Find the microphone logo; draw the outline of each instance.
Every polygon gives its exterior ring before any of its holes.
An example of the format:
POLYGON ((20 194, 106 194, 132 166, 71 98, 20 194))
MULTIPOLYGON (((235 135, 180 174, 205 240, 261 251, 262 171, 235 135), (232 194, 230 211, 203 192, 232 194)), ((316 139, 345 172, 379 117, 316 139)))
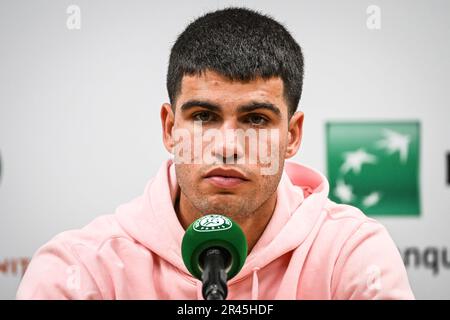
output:
POLYGON ((201 232, 210 232, 226 230, 231 228, 232 226, 232 221, 226 217, 221 215, 206 215, 195 222, 193 226, 194 231, 201 232))

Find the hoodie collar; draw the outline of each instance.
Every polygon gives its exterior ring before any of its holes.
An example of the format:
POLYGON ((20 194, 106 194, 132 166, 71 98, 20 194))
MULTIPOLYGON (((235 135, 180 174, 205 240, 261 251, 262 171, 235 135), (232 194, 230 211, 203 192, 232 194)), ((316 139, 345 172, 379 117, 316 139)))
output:
POLYGON ((283 171, 277 191, 277 199, 275 208, 271 218, 261 236, 249 254, 248 259, 250 259, 266 248, 287 223, 295 211, 304 200, 304 194, 301 187, 293 185, 285 170, 283 171))
MULTIPOLYGON (((264 232, 249 255, 243 268, 237 276, 229 282, 231 284, 253 273, 255 278, 258 270, 282 255, 298 247, 307 236, 317 221, 328 196, 329 185, 327 179, 319 172, 306 166, 285 160, 285 167, 277 191, 277 203, 272 217, 264 232)), ((196 281, 190 275, 182 260, 181 253, 181 243, 185 232, 178 219, 174 209, 175 200, 180 192, 175 173, 175 166, 172 159, 168 159, 163 163, 155 177, 147 184, 144 194, 133 201, 118 207, 117 212, 117 219, 128 234, 180 270, 184 271, 191 281, 196 281)))

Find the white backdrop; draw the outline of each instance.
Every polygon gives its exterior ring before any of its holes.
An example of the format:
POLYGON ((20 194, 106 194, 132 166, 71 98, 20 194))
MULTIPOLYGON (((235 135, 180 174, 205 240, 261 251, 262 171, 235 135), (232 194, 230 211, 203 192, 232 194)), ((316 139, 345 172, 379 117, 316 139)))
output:
POLYGON ((271 15, 287 27, 303 48, 305 57, 305 83, 300 108, 305 113, 304 138, 300 151, 294 159, 326 172, 325 122, 331 120, 418 120, 421 124, 421 191, 422 213, 420 217, 390 217, 378 218, 390 231, 400 250, 415 248, 423 255, 421 261, 407 268, 417 298, 450 298, 450 190, 446 180, 445 154, 450 151, 450 98, 448 92, 450 68, 450 1, 420 1, 255 1, 136 1, 86 0, 34 1, 0 0, 0 150, 1 166, 0 189, 0 299, 14 298, 23 267, 22 260, 30 256, 54 235, 64 230, 81 227, 99 215, 113 212, 116 207, 141 193, 146 183, 168 156, 162 144, 159 110, 162 103, 168 101, 165 85, 166 71, 170 47, 188 23, 204 12, 233 4, 258 9, 271 15), (367 7, 377 5, 381 11, 381 28, 373 31, 367 27, 367 7), (81 14, 81 29, 69 30, 66 23, 70 15, 66 11, 70 5, 77 5, 81 14), (439 272, 434 275, 430 267, 433 258, 426 254, 426 248, 437 248, 439 252, 439 272))

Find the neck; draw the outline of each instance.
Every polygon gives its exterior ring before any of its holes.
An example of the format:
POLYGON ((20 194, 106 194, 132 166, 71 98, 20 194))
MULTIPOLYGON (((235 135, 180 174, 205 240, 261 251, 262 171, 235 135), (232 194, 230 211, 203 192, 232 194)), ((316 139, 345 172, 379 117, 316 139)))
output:
MULTIPOLYGON (((275 208, 277 199, 277 194, 275 191, 259 208, 249 215, 244 217, 240 216, 230 216, 242 229, 246 237, 248 245, 248 252, 250 253, 254 246, 260 238, 271 218, 275 208)), ((178 218, 182 226, 185 230, 197 219, 202 216, 199 212, 186 197, 181 191, 175 202, 175 210, 178 218)))

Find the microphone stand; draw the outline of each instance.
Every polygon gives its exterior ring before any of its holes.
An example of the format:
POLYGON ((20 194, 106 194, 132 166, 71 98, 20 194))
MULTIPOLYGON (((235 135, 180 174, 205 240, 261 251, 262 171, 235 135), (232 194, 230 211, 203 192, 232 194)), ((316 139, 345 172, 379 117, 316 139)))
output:
POLYGON ((227 278, 226 267, 228 266, 231 258, 229 253, 226 250, 216 247, 205 249, 199 261, 203 261, 202 285, 202 293, 205 300, 225 300, 228 292, 227 285, 227 278))

